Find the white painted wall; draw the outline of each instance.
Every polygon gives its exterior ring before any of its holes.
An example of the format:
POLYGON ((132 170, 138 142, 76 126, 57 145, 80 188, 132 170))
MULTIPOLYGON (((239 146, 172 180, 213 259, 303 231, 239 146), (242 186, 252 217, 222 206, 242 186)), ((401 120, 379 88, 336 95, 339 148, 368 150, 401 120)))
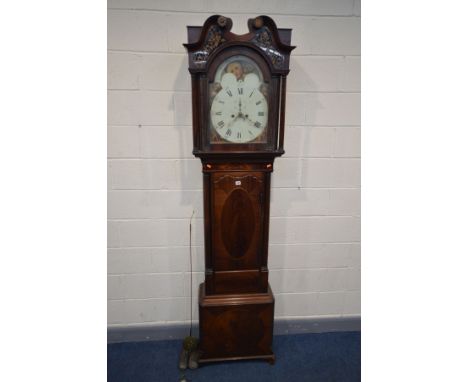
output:
MULTIPOLYGON (((108 180, 108 326, 122 326, 187 321, 189 317, 189 220, 192 210, 196 211, 193 237, 195 262, 194 291, 203 278, 202 178, 200 161, 192 156, 190 79, 184 47, 187 25, 201 25, 210 14, 220 13, 233 19, 233 33, 247 32, 247 19, 260 14, 270 15, 280 27, 293 28, 292 44, 297 46, 292 55, 287 97, 285 145, 286 155, 276 160, 272 184, 270 247, 270 282, 276 297, 275 318, 360 315, 360 0, 285 1, 217 0, 170 1, 142 0, 108 0, 108 180)), ((196 301, 194 297, 194 312, 197 317, 196 301)))

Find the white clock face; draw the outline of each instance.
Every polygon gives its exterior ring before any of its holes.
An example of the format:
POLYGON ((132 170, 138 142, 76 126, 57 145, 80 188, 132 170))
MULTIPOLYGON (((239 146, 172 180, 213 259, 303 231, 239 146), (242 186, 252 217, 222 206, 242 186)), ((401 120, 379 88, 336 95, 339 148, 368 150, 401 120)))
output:
POLYGON ((220 81, 216 83, 216 93, 212 100, 210 113, 211 125, 216 134, 217 141, 229 143, 245 143, 253 141, 262 141, 268 120, 268 103, 265 97, 266 87, 262 82, 259 76, 259 69, 251 60, 241 56, 236 56, 220 67, 217 74, 220 81))

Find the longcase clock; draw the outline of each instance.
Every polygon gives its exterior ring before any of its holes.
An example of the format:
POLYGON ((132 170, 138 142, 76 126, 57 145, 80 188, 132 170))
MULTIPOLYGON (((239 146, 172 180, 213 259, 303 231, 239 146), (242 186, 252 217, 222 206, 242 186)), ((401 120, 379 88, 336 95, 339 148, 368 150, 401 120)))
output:
POLYGON ((200 363, 213 361, 263 358, 274 364, 275 356, 272 350, 274 297, 268 282, 268 249, 270 182, 274 159, 283 154, 286 84, 290 54, 294 47, 290 45, 291 29, 277 28, 273 20, 265 15, 248 20, 248 33, 239 36, 231 32, 232 20, 219 15, 213 15, 206 20, 203 26, 188 26, 188 43, 184 45, 188 52, 189 71, 192 79, 193 154, 201 159, 203 168, 205 263, 205 281, 199 287, 200 363))

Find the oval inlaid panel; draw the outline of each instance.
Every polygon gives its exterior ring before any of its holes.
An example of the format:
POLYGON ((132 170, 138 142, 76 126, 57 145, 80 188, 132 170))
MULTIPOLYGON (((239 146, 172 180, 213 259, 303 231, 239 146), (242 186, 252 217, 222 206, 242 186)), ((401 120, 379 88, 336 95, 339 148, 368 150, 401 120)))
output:
POLYGON ((250 199, 248 194, 245 190, 238 188, 233 191, 226 200, 221 214, 222 232, 222 240, 229 255, 235 258, 240 258, 246 253, 251 243, 255 228, 255 222, 254 207, 250 199))

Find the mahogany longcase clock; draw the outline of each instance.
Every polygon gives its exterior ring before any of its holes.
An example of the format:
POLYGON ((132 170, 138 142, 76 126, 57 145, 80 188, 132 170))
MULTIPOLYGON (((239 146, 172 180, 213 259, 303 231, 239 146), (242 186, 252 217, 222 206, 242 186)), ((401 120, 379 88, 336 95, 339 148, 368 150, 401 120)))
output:
POLYGON ((290 45, 291 29, 277 28, 273 20, 265 15, 248 20, 249 33, 238 35, 231 32, 232 20, 219 15, 213 15, 206 20, 203 26, 188 26, 188 43, 184 45, 188 52, 189 71, 192 79, 193 154, 201 159, 203 168, 205 263, 205 281, 199 287, 200 362, 261 358, 274 363, 275 357, 272 351, 274 297, 268 282, 268 248, 270 180, 274 159, 284 153, 283 146, 285 111, 286 77, 289 72, 290 52, 295 48, 290 45))

